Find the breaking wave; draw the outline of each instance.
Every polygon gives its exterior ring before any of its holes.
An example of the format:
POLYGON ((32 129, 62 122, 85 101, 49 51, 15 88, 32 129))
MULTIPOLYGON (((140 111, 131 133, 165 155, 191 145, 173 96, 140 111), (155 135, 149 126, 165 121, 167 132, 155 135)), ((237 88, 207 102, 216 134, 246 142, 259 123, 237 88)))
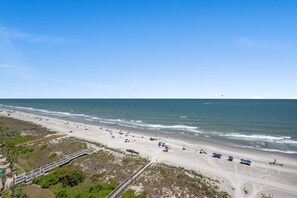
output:
POLYGON ((143 123, 143 121, 139 120, 135 120, 115 119, 99 118, 99 117, 82 114, 78 114, 66 112, 57 111, 53 111, 41 109, 37 109, 29 107, 21 107, 17 106, 1 105, 0 103, 0 106, 13 109, 20 110, 26 110, 28 111, 37 112, 44 115, 49 115, 61 117, 78 118, 80 118, 87 121, 94 122, 98 122, 106 124, 114 124, 126 127, 139 128, 145 129, 160 130, 164 129, 176 131, 183 131, 195 133, 201 133, 198 129, 198 128, 194 126, 180 125, 169 125, 155 124, 143 123))
POLYGON ((292 140, 290 136, 277 136, 259 135, 256 134, 248 135, 237 133, 229 133, 227 134, 223 134, 219 135, 225 137, 229 139, 233 139, 249 141, 261 141, 268 142, 277 143, 284 144, 282 143, 289 144, 297 144, 297 141, 293 140, 292 140))

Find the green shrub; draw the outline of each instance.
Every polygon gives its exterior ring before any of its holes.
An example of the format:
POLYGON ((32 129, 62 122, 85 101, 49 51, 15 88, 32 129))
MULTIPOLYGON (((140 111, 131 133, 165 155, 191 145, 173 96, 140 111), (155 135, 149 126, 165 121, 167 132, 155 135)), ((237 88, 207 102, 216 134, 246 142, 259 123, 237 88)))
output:
POLYGON ((54 159, 57 155, 58 154, 54 152, 52 153, 51 154, 48 158, 49 159, 54 159))
POLYGON ((43 144, 40 148, 40 150, 46 149, 48 146, 47 144, 43 144))
POLYGON ((14 196, 14 198, 28 198, 28 195, 23 192, 20 190, 16 190, 14 196))
POLYGON ((57 193, 56 198, 69 198, 70 197, 66 189, 63 189, 57 193))
POLYGON ((60 179, 60 176, 58 172, 55 171, 48 174, 48 175, 37 178, 36 177, 33 181, 33 183, 35 183, 39 185, 43 188, 49 188, 49 187, 54 185, 58 183, 60 179))
POLYGON ((2 193, 2 197, 5 198, 28 198, 28 195, 23 192, 22 189, 24 185, 22 184, 20 184, 11 188, 14 188, 14 193, 13 197, 12 194, 9 189, 5 189, 4 191, 6 191, 3 195, 3 191, 2 193))
POLYGON ((1 196, 0 197, 5 198, 11 198, 11 194, 9 189, 5 188, 7 189, 5 189, 1 192, 1 196))
POLYGON ((138 195, 135 195, 135 191, 131 189, 130 189, 124 193, 121 197, 122 198, 146 198, 147 196, 146 192, 144 192, 138 195))
POLYGON ((89 186, 85 186, 85 188, 81 189, 77 195, 74 197, 81 198, 90 198, 105 197, 116 188, 117 184, 115 181, 109 181, 111 182, 107 183, 100 182, 89 186))
POLYGON ((79 184, 80 183, 85 179, 85 174, 80 170, 74 167, 70 166, 65 166, 63 167, 54 169, 53 172, 52 172, 47 175, 34 179, 33 182, 39 185, 43 188, 48 188, 60 182, 62 183, 64 187, 69 185, 70 186, 72 187, 79 184))
POLYGON ((69 166, 70 167, 60 169, 60 173, 61 175, 60 180, 63 185, 64 186, 68 186, 68 185, 72 187, 79 184, 80 183, 85 180, 85 174, 79 169, 69 166))
POLYGON ((12 173, 8 173, 7 172, 6 177, 11 178, 13 177, 12 173))
POLYGON ((100 177, 102 177, 103 173, 99 173, 101 174, 95 174, 91 176, 91 180, 94 182, 98 182, 100 177))
POLYGON ((25 142, 30 141, 36 139, 36 137, 29 135, 24 135, 16 134, 15 136, 14 134, 16 144, 25 142))
POLYGON ((30 152, 33 152, 35 150, 33 149, 35 148, 26 146, 22 146, 18 148, 19 153, 22 154, 26 154, 30 152))

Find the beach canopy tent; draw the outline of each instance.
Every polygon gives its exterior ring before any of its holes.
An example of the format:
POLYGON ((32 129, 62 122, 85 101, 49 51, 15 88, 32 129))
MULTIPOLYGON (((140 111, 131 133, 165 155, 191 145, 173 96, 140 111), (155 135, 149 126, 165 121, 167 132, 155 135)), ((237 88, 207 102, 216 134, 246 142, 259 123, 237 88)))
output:
POLYGON ((161 140, 158 144, 158 146, 160 146, 164 147, 166 143, 162 141, 161 140))

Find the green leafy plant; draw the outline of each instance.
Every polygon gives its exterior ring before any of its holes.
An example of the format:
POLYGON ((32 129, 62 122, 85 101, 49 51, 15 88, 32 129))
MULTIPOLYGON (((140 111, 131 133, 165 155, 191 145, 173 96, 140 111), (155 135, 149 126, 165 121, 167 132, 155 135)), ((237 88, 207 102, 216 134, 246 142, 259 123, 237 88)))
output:
POLYGON ((121 197, 124 198, 146 198, 147 196, 146 192, 140 193, 142 194, 135 195, 135 191, 131 189, 130 189, 124 193, 121 197))
POLYGON ((57 157, 57 153, 53 152, 53 154, 52 152, 48 158, 49 159, 53 159, 57 157))

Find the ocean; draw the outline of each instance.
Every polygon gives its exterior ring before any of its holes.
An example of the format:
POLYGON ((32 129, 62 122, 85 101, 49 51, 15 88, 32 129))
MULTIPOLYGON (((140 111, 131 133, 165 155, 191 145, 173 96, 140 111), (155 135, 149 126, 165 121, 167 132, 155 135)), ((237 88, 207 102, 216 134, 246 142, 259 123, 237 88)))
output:
POLYGON ((0 99, 0 108, 11 109, 67 119, 72 119, 83 122, 110 124, 124 127, 145 132, 172 134, 182 137, 187 137, 219 142, 223 144, 275 152, 292 153, 297 153, 297 100, 275 100, 223 99, 0 99))

